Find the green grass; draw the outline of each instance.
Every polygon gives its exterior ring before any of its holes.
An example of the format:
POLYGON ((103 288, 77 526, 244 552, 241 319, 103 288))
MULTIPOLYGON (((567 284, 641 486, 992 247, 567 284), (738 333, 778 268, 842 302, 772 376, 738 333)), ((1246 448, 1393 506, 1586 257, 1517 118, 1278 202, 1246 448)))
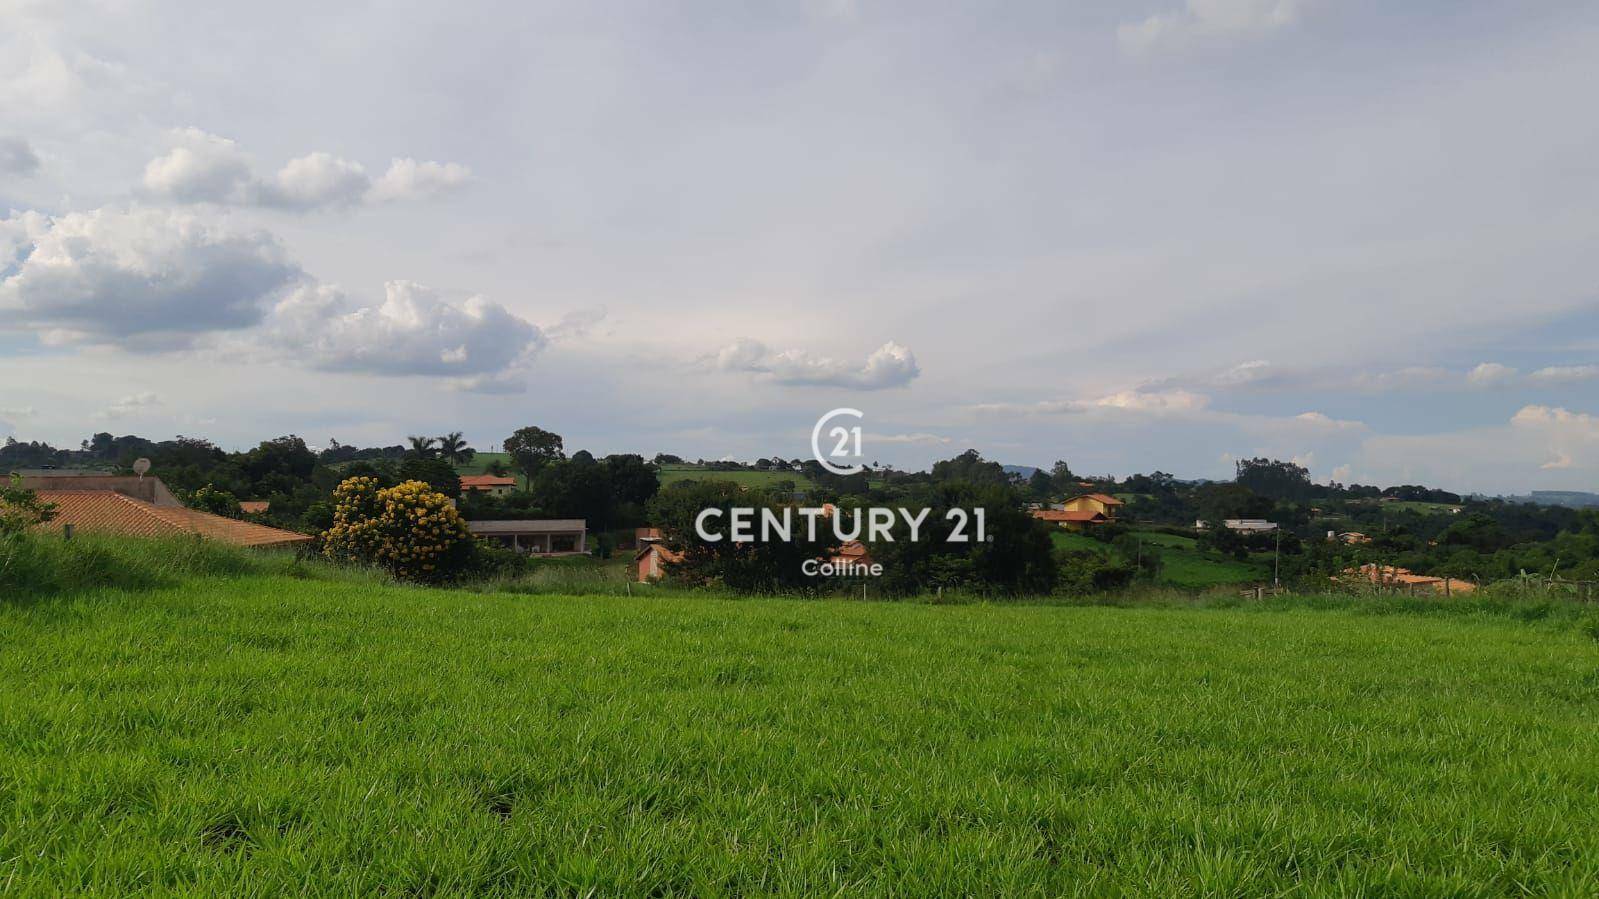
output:
POLYGON ((1457 504, 1436 503, 1415 501, 1394 501, 1396 502, 1380 504, 1383 508, 1401 511, 1408 511, 1429 514, 1453 514, 1462 507, 1457 504))
MULTIPOLYGON (((1162 567, 1157 583, 1187 589, 1202 589, 1232 584, 1255 582, 1270 578, 1270 558, 1268 554, 1264 565, 1257 559, 1239 561, 1219 554, 1198 549, 1195 538, 1159 532, 1135 531, 1134 535, 1142 539, 1146 545, 1154 547, 1161 557, 1162 567)), ((1080 533, 1057 530, 1050 535, 1056 547, 1074 550, 1087 550, 1120 557, 1121 553, 1111 546, 1080 533)))
POLYGON ((0 883, 7 894, 398 895, 1263 895, 1280 893, 1485 896, 1599 892, 1599 647, 1584 628, 1410 602, 1429 616, 1337 599, 1329 607, 1135 608, 915 604, 474 594, 250 573, 137 592, 79 594, 0 608, 0 883))

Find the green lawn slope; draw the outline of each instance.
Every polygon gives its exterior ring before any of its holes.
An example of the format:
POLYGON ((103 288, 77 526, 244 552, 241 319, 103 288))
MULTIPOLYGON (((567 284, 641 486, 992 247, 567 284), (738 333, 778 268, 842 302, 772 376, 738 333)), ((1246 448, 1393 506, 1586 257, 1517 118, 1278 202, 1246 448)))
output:
POLYGON ((7 597, 0 619, 0 882, 9 895, 818 895, 1488 895, 1599 894, 1599 651, 1583 628, 1486 614, 1362 614, 1361 607, 1131 608, 503 595, 395 587, 273 564, 257 571, 122 592, 7 597))

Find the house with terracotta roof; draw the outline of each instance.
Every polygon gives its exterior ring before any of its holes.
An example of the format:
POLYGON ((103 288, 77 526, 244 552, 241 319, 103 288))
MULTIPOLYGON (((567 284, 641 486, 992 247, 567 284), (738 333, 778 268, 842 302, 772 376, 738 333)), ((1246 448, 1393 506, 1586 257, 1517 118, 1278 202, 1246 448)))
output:
POLYGON ((269 511, 271 502, 262 500, 246 500, 239 503, 240 511, 245 514, 263 514, 269 511))
POLYGON ((1382 589, 1394 590, 1414 594, 1418 592, 1449 596, 1476 591, 1475 582, 1451 578, 1417 574, 1406 568, 1368 563, 1357 568, 1348 569, 1344 573, 1344 580, 1363 581, 1382 589))
POLYGON ((1112 521, 1116 519, 1118 510, 1126 504, 1112 495, 1101 493, 1088 493, 1075 496, 1068 499, 1062 504, 1062 510, 1070 512, 1097 512, 1104 516, 1105 520, 1112 521))
POLYGON ((1048 522, 1069 530, 1079 531, 1091 526, 1102 525, 1109 520, 1103 512, 1092 510, 1036 509, 1031 512, 1034 518, 1048 522))
POLYGON ((470 493, 484 494, 494 496, 506 496, 513 492, 516 486, 515 478, 488 474, 464 475, 460 477, 461 489, 463 494, 470 493))
POLYGON ((680 562, 683 557, 682 553, 671 549, 661 542, 655 540, 644 543, 634 557, 635 577, 638 582, 645 583, 661 579, 666 573, 665 565, 680 562))
POLYGON ((34 490, 41 500, 56 506, 53 519, 37 527, 42 532, 62 534, 92 533, 142 537, 195 536, 246 547, 288 546, 310 542, 311 536, 249 522, 236 520, 184 507, 157 477, 136 478, 116 476, 59 478, 43 477, 23 478, 23 487, 34 490))

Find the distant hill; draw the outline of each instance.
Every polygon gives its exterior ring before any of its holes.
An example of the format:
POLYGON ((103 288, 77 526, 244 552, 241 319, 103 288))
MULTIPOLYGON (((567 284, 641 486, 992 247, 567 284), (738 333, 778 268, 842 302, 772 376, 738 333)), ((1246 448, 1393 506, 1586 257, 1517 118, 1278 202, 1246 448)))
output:
POLYGON ((1007 474, 1025 479, 1029 478, 1040 469, 1032 466, 1018 465, 1003 465, 1002 468, 1007 474))
POLYGON ((1508 497, 1509 501, 1530 503, 1547 506, 1560 506, 1572 508, 1590 508, 1599 507, 1599 493, 1580 491, 1533 490, 1529 496, 1518 496, 1508 497))

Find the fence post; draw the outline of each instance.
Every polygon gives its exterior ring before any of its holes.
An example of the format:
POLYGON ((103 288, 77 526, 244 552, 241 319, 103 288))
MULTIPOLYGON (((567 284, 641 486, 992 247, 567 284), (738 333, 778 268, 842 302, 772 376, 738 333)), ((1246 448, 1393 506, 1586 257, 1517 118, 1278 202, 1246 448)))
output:
POLYGON ((66 541, 73 539, 75 528, 74 524, 68 523, 63 525, 63 539, 66 541))

